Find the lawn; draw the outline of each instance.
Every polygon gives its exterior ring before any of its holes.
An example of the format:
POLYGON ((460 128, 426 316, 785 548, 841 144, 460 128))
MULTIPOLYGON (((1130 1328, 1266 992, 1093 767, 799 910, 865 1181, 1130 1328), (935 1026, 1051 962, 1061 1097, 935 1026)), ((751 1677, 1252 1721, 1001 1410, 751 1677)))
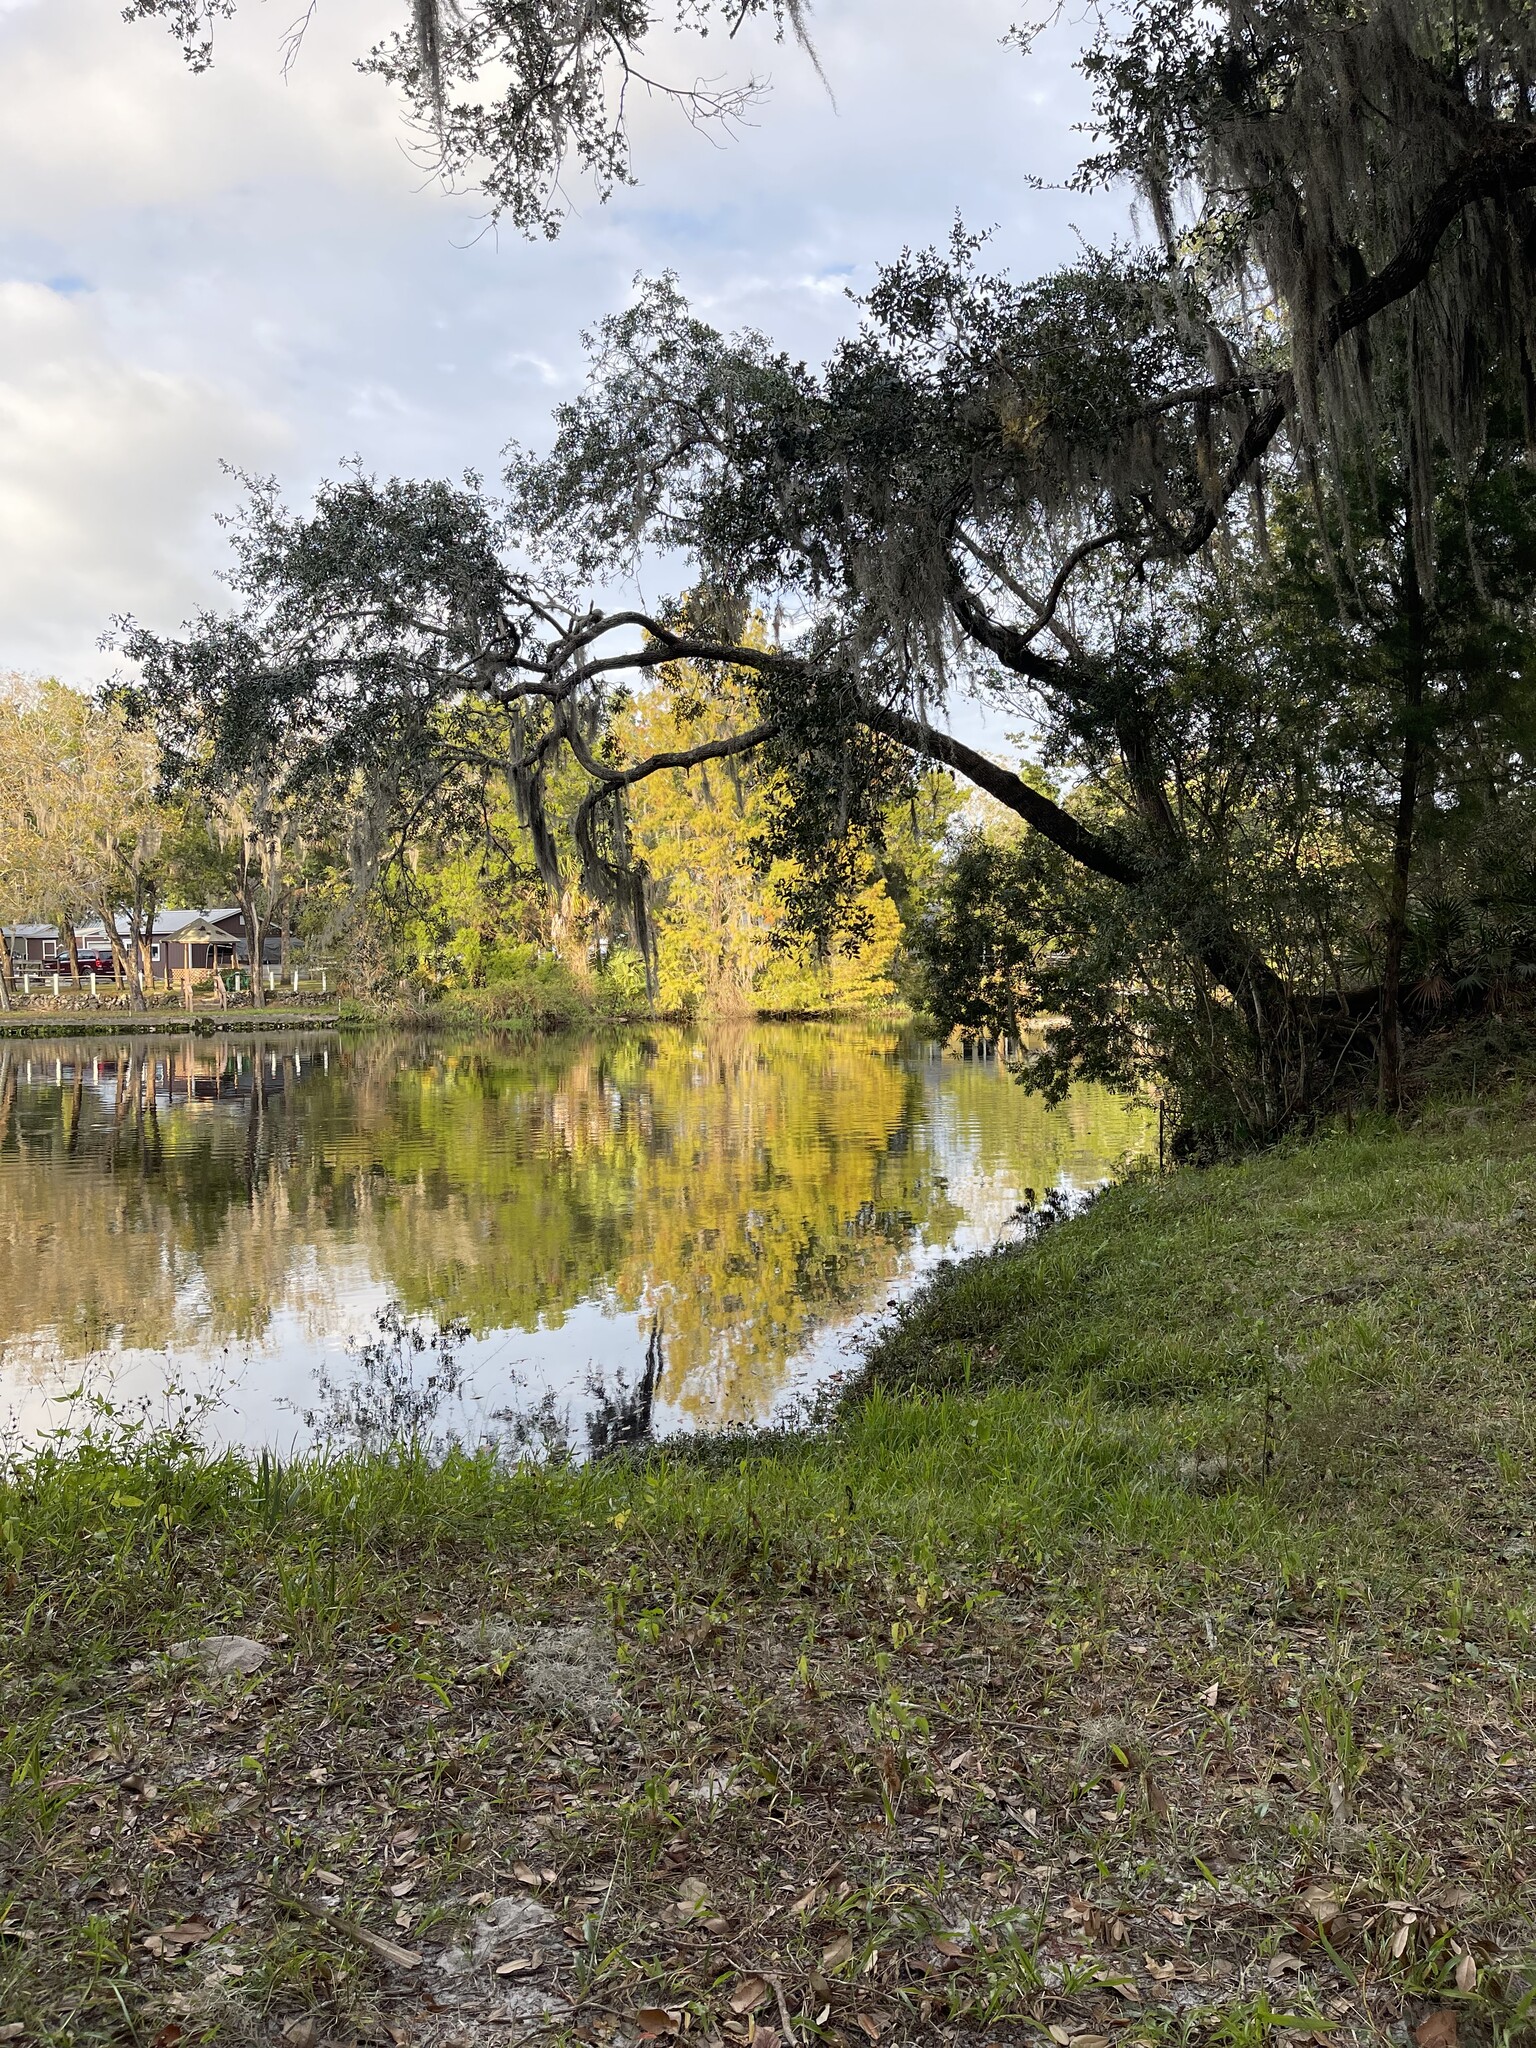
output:
POLYGON ((947 1272, 877 1346, 830 1430, 578 1467, 508 1468, 472 1455, 247 1462, 118 1415, 10 1462, 0 1494, 6 1632, 0 2037, 40 2042, 756 2042, 1124 2043, 1511 2042, 1533 2031, 1532 1335, 1536 1333, 1536 1120, 1519 1090, 1327 1130, 1236 1166, 1131 1179, 1034 1242, 947 1272), (248 1637, 250 1672, 217 1673, 205 1637, 248 1637))

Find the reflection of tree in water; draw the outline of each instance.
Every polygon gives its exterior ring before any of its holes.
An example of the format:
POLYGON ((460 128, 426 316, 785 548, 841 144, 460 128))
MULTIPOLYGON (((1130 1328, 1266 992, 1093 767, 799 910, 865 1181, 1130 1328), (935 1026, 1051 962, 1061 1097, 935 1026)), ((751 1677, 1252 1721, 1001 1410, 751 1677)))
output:
POLYGON ((375 1037, 351 1044, 286 1037, 33 1047, 0 1067, 0 1341, 42 1341, 71 1359, 113 1343, 159 1349, 261 1338, 278 1311, 293 1311, 319 1342, 344 1319, 357 1289, 384 1284, 405 1315, 466 1322, 472 1332, 556 1330, 576 1303, 667 1324, 666 1362, 659 1393, 698 1420, 747 1420, 773 1400, 792 1356, 818 1326, 878 1301, 916 1243, 947 1245, 963 1217, 950 1180, 964 1173, 976 1219, 993 1234, 1005 1226, 1021 1181, 1101 1177, 1140 1136, 1140 1122, 1100 1091, 1083 1091, 1054 1113, 1024 1096, 994 1065, 905 1056, 891 1033, 839 1027, 748 1025, 701 1031, 660 1028, 604 1042, 458 1043, 375 1037))
POLYGON ((395 1181, 412 1149, 431 1140, 430 1200, 382 1213, 378 1230, 392 1285, 416 1308, 442 1303, 480 1328, 558 1324, 567 1305, 594 1296, 613 1308, 667 1319, 666 1397, 703 1418, 749 1417, 774 1397, 791 1356, 817 1324, 867 1300, 898 1268, 915 1231, 945 1238, 960 1220, 924 1141, 925 1089, 885 1033, 751 1025, 696 1033, 668 1029, 573 1053, 541 1088, 500 1086, 477 1103, 480 1074, 427 1072, 416 1083, 433 1118, 402 1117, 395 1181), (473 1181, 511 1156, 538 1168, 509 1176, 487 1203, 473 1181))
POLYGON ((664 1367, 662 1324, 659 1316, 653 1320, 641 1373, 632 1387, 620 1372, 610 1384, 595 1374, 589 1377, 586 1385, 593 1404, 585 1422, 588 1450, 595 1460, 647 1443, 651 1436, 654 1402, 664 1367))
MULTIPOLYGON (((323 1360, 316 1377, 313 1402, 298 1412, 319 1446, 332 1450, 377 1452, 404 1446, 438 1457, 455 1444, 494 1443, 506 1455, 570 1456, 571 1419, 550 1393, 534 1406, 496 1408, 480 1418, 465 1417, 465 1429, 444 1428, 445 1414, 473 1394, 470 1378, 458 1354, 470 1333, 463 1321, 439 1326, 428 1318, 412 1318, 393 1303, 376 1313, 374 1337, 348 1346, 347 1365, 339 1371, 323 1360)), ((591 1404, 583 1423, 589 1455, 596 1460, 644 1445, 651 1437, 654 1399, 664 1363, 660 1319, 652 1325, 642 1370, 632 1386, 620 1371, 609 1382, 594 1373, 586 1382, 591 1404)))
POLYGON ((468 1381, 457 1354, 469 1331, 460 1321, 441 1325, 407 1317, 393 1304, 377 1314, 377 1336, 349 1348, 349 1370, 339 1376, 323 1361, 316 1378, 314 1406, 304 1409, 302 1419, 320 1444, 328 1448, 379 1451, 406 1445, 431 1453, 441 1453, 455 1437, 434 1429, 444 1408, 462 1397, 468 1381))
POLYGON ((79 1359, 117 1343, 155 1349, 260 1337, 279 1308, 336 1310, 292 1176, 301 1148, 287 1099, 317 1052, 311 1041, 189 1038, 182 1040, 64 1042, 0 1048, 0 1335, 45 1367, 50 1356, 79 1359))

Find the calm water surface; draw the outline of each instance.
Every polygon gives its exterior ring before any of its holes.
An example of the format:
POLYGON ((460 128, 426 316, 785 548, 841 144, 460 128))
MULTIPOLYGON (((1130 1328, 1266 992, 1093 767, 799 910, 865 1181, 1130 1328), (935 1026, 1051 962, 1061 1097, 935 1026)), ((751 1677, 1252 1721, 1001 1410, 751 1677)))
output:
MULTIPOLYGON (((617 1038, 512 1049, 498 1043, 314 1035, 0 1044, 0 1407, 28 1434, 58 1425, 61 1395, 82 1383, 134 1400, 173 1387, 206 1398, 210 1435, 253 1444, 293 1444, 354 1411, 360 1352, 395 1307, 426 1329, 462 1322, 458 1375, 435 1426, 480 1436, 546 1400, 580 1426, 593 1382, 635 1381, 659 1318, 664 1363, 655 1418, 663 1430, 763 1420, 845 1368, 871 1321, 941 1259, 998 1242, 1028 1190, 1088 1190, 1148 1140, 1145 1114, 1089 1087, 1053 1111, 1027 1096, 994 1061, 966 1061, 895 1033, 839 1026, 756 1025, 649 1029, 617 1038)), ((420 1383, 434 1367, 431 1351, 408 1364, 420 1383)))

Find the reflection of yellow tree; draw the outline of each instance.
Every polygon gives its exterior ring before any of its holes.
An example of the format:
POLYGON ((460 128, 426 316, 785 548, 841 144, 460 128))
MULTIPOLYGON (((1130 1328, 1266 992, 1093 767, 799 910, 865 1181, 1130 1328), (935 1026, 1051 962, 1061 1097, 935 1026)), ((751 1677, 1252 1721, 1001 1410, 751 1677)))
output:
POLYGON ((731 1029, 703 1038, 672 1030, 570 1055, 555 1073, 474 1053, 443 1056, 397 1079, 387 1190, 373 1219, 375 1251, 407 1305, 464 1317, 475 1330, 556 1321, 573 1302, 599 1298, 615 1309, 663 1314, 669 1364, 666 1394, 713 1412, 754 1412, 810 1326, 868 1296, 895 1268, 914 1229, 947 1234, 957 1215, 911 1140, 922 1113, 914 1078, 881 1042, 861 1035, 780 1027, 731 1029))
POLYGON ((1099 1178, 1141 1135, 1139 1120, 1096 1090, 1050 1112, 986 1065, 899 1058, 891 1035, 850 1028, 745 1025, 698 1033, 669 1029, 574 1047, 426 1046, 377 1039, 327 1054, 291 1044, 193 1043, 93 1062, 87 1047, 33 1060, 34 1080, 18 1088, 19 1059, 0 1047, 0 1331, 75 1357, 110 1342, 159 1347, 260 1337, 275 1309, 299 1311, 318 1335, 342 1318, 349 1288, 380 1281, 409 1308, 465 1318, 476 1333, 555 1324, 579 1301, 665 1323, 668 1397, 702 1421, 761 1413, 814 1327, 880 1301, 913 1245, 949 1243, 965 1210, 989 1232, 1003 1221, 1021 1184, 1099 1178))

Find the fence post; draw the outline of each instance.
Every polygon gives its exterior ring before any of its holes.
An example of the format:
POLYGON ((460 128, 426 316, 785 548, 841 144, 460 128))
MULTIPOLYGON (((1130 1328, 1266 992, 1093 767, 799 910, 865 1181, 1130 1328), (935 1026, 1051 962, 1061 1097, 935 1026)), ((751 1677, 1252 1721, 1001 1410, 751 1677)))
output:
POLYGON ((52 992, 56 1002, 59 994, 59 976, 56 970, 52 976, 52 992))
POLYGON ((299 993, 299 985, 300 979, 299 970, 295 968, 292 973, 292 991, 295 996, 299 993))
POLYGON ((327 992, 327 971, 322 967, 321 974, 322 988, 321 992, 323 997, 327 992))
POLYGON ((275 991, 275 969, 267 968, 267 993, 270 994, 275 991))
POLYGON ((92 969, 89 975, 89 984, 90 994, 93 1000, 96 998, 97 990, 97 976, 96 971, 92 969))

